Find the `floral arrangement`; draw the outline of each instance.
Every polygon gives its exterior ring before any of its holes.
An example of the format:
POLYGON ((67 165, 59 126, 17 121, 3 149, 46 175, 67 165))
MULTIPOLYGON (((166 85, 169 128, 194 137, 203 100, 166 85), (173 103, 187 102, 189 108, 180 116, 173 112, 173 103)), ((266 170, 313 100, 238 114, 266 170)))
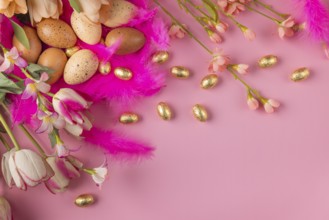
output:
MULTIPOLYGON (((219 49, 212 50, 196 37, 188 27, 163 6, 159 0, 152 0, 155 7, 151 7, 149 0, 50 0, 46 1, 26 0, 3 0, 0 4, 0 105, 0 140, 4 148, 1 165, 3 177, 8 186, 25 190, 43 183, 53 193, 65 192, 71 180, 80 177, 81 173, 89 174, 98 186, 102 185, 108 175, 107 160, 97 168, 86 167, 74 154, 75 149, 66 144, 62 137, 65 132, 85 143, 100 147, 113 158, 126 160, 151 157, 154 148, 126 138, 114 131, 96 127, 93 123, 93 113, 90 107, 104 101, 119 109, 124 109, 137 99, 154 95, 164 86, 165 73, 154 63, 162 63, 168 58, 169 38, 183 39, 186 35, 195 40, 211 57, 208 69, 209 74, 201 82, 203 89, 210 89, 218 82, 219 72, 226 71, 245 87, 247 103, 250 109, 255 110, 262 104, 266 113, 272 113, 281 105, 278 101, 264 96, 242 78, 248 73, 249 65, 237 62, 219 49), (19 127, 35 147, 36 151, 26 148, 17 139, 12 131, 12 127, 19 127), (48 134, 50 147, 41 146, 35 136, 42 133, 48 134), (156 17, 158 10, 162 10, 173 21, 169 27, 160 19, 156 17)), ((303 9, 302 22, 298 22, 289 14, 280 12, 262 0, 177 0, 178 6, 195 20, 202 27, 209 38, 217 46, 224 42, 226 31, 232 26, 238 28, 248 41, 256 39, 256 34, 239 20, 239 14, 249 11, 273 22, 281 39, 290 38, 300 32, 309 33, 310 37, 322 45, 325 55, 329 58, 329 11, 320 0, 295 0, 303 9)), ((0 214, 3 219, 11 219, 10 204, 1 196, 0 201, 0 214)), ((163 120, 169 120, 172 114, 166 102, 157 107, 163 120)), ((195 115, 201 121, 206 121, 207 117, 205 109, 201 106, 195 106, 195 115)), ((180 77, 188 77, 188 72, 185 68, 173 68, 180 77)), ((276 57, 267 57, 271 62, 275 62, 276 57)), ((271 65, 265 62, 264 67, 271 65)), ((135 120, 128 117, 128 121, 135 120)))
MULTIPOLYGON (((74 154, 75 149, 65 144, 61 134, 65 132, 77 138, 82 142, 91 144, 102 149, 113 158, 128 160, 152 157, 153 148, 129 139, 113 131, 96 127, 93 123, 92 105, 105 101, 122 110, 139 98, 151 96, 159 91, 164 86, 164 75, 151 60, 152 53, 167 49, 169 41, 166 28, 162 20, 155 17, 157 9, 149 7, 148 1, 100 0, 93 1, 63 0, 38 1, 34 0, 5 0, 0 2, 0 88, 1 110, 0 117, 1 127, 0 140, 5 150, 2 156, 2 173, 5 181, 10 188, 14 186, 23 190, 44 183, 51 193, 63 192, 67 189, 71 180, 77 178, 83 173, 89 174, 97 185, 101 186, 108 175, 107 160, 97 168, 86 167, 74 154), (35 147, 36 151, 27 148, 21 144, 12 131, 12 127, 19 127, 35 147), (41 146, 35 136, 42 133, 48 133, 50 147, 41 146)), ((9 206, 1 200, 1 206, 9 206)))
MULTIPOLYGON (((217 46, 225 42, 225 32, 232 26, 238 28, 246 39, 252 42, 256 37, 256 33, 240 21, 239 14, 247 12, 254 13, 274 23, 277 29, 278 35, 281 39, 291 38, 300 32, 308 33, 310 37, 321 44, 327 58, 329 58, 328 45, 329 12, 321 0, 295 0, 296 8, 303 8, 301 22, 297 22, 291 14, 283 13, 277 10, 263 0, 202 0, 198 1, 188 0, 177 0, 177 3, 181 10, 188 14, 202 27, 209 38, 217 46)), ((206 89, 211 88, 215 85, 209 85, 210 80, 213 84, 218 81, 218 77, 217 73, 227 71, 246 88, 248 107, 252 110, 257 110, 261 103, 267 113, 273 113, 275 109, 279 107, 280 103, 273 99, 265 97, 256 89, 246 82, 241 76, 248 73, 249 64, 237 63, 232 62, 233 59, 228 56, 221 50, 217 48, 214 51, 209 48, 193 34, 191 30, 169 11, 163 5, 159 0, 153 0, 172 21, 172 23, 169 29, 169 34, 172 39, 182 39, 187 35, 193 39, 207 52, 211 55, 211 59, 208 70, 209 74, 202 80, 201 85, 208 84, 208 86, 201 86, 206 89)), ((299 69, 290 77, 294 81, 299 81, 308 77, 309 73, 309 69, 299 69)), ((273 65, 278 59, 274 56, 268 56, 261 60, 259 66, 265 68, 273 65)))

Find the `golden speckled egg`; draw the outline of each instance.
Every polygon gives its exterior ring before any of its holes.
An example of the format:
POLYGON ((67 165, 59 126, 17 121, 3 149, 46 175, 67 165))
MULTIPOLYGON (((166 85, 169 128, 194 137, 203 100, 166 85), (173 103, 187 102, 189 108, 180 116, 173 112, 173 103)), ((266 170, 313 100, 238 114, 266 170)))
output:
POLYGON ((277 64, 278 60, 278 57, 274 55, 267 55, 259 59, 258 63, 259 67, 264 68, 268 68, 273 66, 277 64))
POLYGON ((27 26, 24 26, 23 28, 25 32, 28 39, 29 39, 30 49, 25 48, 25 46, 19 42, 15 35, 13 38, 13 46, 15 46, 21 55, 21 57, 25 59, 27 62, 36 63, 42 50, 42 45, 40 40, 35 29, 32 28, 27 26))
POLYGON ((97 57, 92 51, 85 49, 81 50, 80 50, 73 54, 73 56, 69 58, 68 62, 66 64, 64 71, 64 79, 67 84, 72 85, 80 84, 90 79, 96 72, 98 68, 99 62, 97 57))
POLYGON ((120 117, 119 119, 120 123, 125 124, 130 124, 137 123, 139 121, 139 117, 138 115, 134 113, 129 112, 127 113, 123 113, 120 117))
POLYGON ((49 79, 46 83, 53 84, 56 82, 62 77, 67 60, 66 54, 63 50, 56 48, 47 48, 40 56, 38 62, 39 65, 47 67, 55 71, 49 75, 49 79))
POLYGON ((122 0, 113 0, 107 5, 103 5, 100 10, 100 22, 106 26, 109 27, 113 28, 121 26, 128 23, 137 13, 138 9, 136 6, 128 1, 122 0))
POLYGON ((84 207, 92 205, 95 201, 94 197, 90 194, 82 194, 78 196, 75 200, 75 205, 79 207, 84 207))
POLYGON ((210 89, 214 87, 218 84, 219 79, 218 75, 214 74, 210 74, 206 76, 202 79, 200 84, 201 88, 206 89, 210 89))
POLYGON ((308 68, 304 67, 303 67, 301 68, 300 68, 296 70, 291 74, 290 79, 295 82, 303 81, 303 80, 307 79, 310 75, 310 70, 308 68))
POLYGON ((77 40, 77 38, 74 32, 70 26, 68 24, 61 20, 57 20, 49 18, 43 20, 36 25, 37 29, 37 33, 40 39, 46 44, 53 47, 64 48, 68 48, 72 47, 76 44, 77 40))
POLYGON ((71 16, 71 25, 78 38, 84 42, 88 44, 93 45, 99 43, 101 39, 102 32, 102 28, 100 23, 95 23, 90 21, 84 14, 74 11, 71 16))
POLYGON ((162 119, 168 121, 166 120, 171 120, 173 116, 173 115, 172 111, 170 107, 167 103, 163 102, 160 102, 157 106, 157 110, 158 114, 162 119))
POLYGON ((194 105, 192 111, 193 109, 193 114, 196 119, 202 122, 206 122, 208 119, 208 113, 205 107, 199 104, 195 104, 197 105, 194 105))

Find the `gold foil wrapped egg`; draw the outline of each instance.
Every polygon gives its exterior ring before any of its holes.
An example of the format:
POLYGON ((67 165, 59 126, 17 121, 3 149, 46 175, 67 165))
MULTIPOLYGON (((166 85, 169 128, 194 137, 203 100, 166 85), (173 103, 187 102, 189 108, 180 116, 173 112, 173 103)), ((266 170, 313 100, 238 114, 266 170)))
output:
POLYGON ((166 62, 169 58, 169 53, 166 51, 160 51, 156 52, 155 54, 153 54, 152 58, 152 62, 155 63, 161 64, 166 62))
POLYGON ((68 47, 65 51, 65 55, 66 53, 67 57, 70 57, 78 51, 80 50, 80 47, 76 46, 73 47, 69 48, 68 47))
POLYGON ((308 68, 304 67, 302 68, 300 68, 296 70, 291 74, 290 79, 295 82, 302 81, 306 79, 310 76, 310 72, 308 68))
POLYGON ((169 105, 168 104, 164 102, 160 102, 157 106, 157 111, 159 116, 164 120, 168 120, 172 119, 173 114, 171 109, 169 105))
POLYGON ((101 74, 106 75, 110 73, 111 69, 111 63, 109 62, 103 63, 105 62, 101 62, 98 69, 101 74))
POLYGON ((182 66, 175 66, 173 67, 172 67, 170 71, 171 73, 174 77, 184 79, 189 77, 190 75, 190 71, 186 68, 182 66))
POLYGON ((202 122, 206 122, 208 119, 208 113, 205 107, 199 104, 195 104, 197 105, 194 105, 192 111, 193 109, 193 114, 196 119, 202 122))
POLYGON ((132 72, 129 69, 121 67, 118 67, 114 69, 114 72, 115 76, 122 80, 130 80, 133 76, 132 72))
POLYGON ((130 124, 137 123, 139 120, 139 116, 137 114, 133 113, 123 113, 120 117, 119 119, 120 123, 125 124, 130 124))
POLYGON ((214 74, 210 74, 206 76, 202 79, 200 84, 201 88, 205 89, 209 89, 215 87, 218 83, 219 79, 218 75, 214 74))
POLYGON ((91 205, 95 202, 94 197, 90 194, 82 194, 78 196, 75 200, 75 205, 79 207, 86 207, 91 205))
POLYGON ((265 56, 259 59, 258 63, 259 67, 264 68, 266 68, 274 66, 278 61, 278 57, 274 55, 268 55, 266 56, 265 56))

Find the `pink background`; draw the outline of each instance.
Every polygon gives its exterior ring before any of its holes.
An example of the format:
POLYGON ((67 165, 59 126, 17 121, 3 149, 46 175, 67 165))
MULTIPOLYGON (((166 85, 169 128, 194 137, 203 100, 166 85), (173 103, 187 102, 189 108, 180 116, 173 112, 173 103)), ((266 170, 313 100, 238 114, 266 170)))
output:
MULTIPOLYGON (((5 187, 4 192, 12 204, 17 220, 97 219, 102 220, 219 220, 329 220, 329 116, 329 104, 325 97, 329 92, 329 62, 324 57, 320 45, 313 43, 305 36, 283 41, 278 38, 275 25, 257 15, 246 14, 238 18, 257 32, 257 40, 250 43, 245 40, 238 30, 231 30, 225 35, 226 41, 221 47, 236 62, 251 64, 251 73, 244 78, 261 91, 263 95, 282 101, 282 106, 279 111, 271 115, 266 114, 263 110, 249 111, 246 105, 244 88, 227 73, 223 73, 220 85, 212 90, 206 91, 199 89, 199 81, 206 73, 207 63, 210 58, 199 46, 189 39, 172 42, 172 59, 164 68, 176 65, 186 66, 193 71, 193 77, 187 80, 180 80, 168 77, 168 86, 155 97, 145 100, 130 109, 144 117, 140 123, 130 126, 115 125, 133 137, 139 138, 157 146, 154 159, 140 163, 125 164, 111 161, 110 168, 110 177, 101 190, 97 188, 88 176, 72 182, 72 187, 64 194, 52 195, 42 186, 23 192, 16 189, 9 190, 5 187), (167 101, 175 111, 175 119, 169 122, 161 121, 156 114, 156 104, 161 101, 167 101), (211 112, 211 119, 206 123, 196 122, 191 113, 191 107, 197 103, 204 104, 211 112), (270 70, 263 70, 256 67, 257 58, 267 54, 276 54, 280 59, 280 64, 270 70), (78 208, 72 203, 78 194, 92 192, 97 197, 97 204, 87 208, 78 208), (291 82, 288 77, 293 70, 302 66, 310 67, 312 75, 307 81, 296 83, 291 82)), ((103 158, 101 151, 86 147, 78 153, 88 166, 97 166, 103 158)), ((189 18, 176 8, 175 1, 162 1, 175 14, 182 18, 198 36, 204 36, 200 28, 192 23, 187 22, 189 18)), ((271 2, 286 12, 294 11, 294 6, 282 0, 271 2)), ((99 113, 106 114, 106 110, 98 110, 99 113)))

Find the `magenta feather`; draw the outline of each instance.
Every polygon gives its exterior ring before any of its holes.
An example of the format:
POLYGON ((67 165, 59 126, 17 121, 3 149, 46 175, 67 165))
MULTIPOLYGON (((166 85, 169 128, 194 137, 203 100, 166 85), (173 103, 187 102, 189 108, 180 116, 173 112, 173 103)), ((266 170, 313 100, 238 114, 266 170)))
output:
POLYGON ((299 0, 298 2, 304 3, 303 4, 303 15, 305 19, 307 26, 307 28, 312 38, 316 40, 329 43, 329 12, 327 8, 323 4, 320 0, 299 0))
POLYGON ((144 158, 152 157, 154 148, 149 146, 144 145, 130 140, 123 137, 117 134, 112 131, 105 131, 97 128, 93 128, 89 131, 84 131, 83 136, 85 141, 92 144, 100 147, 112 155, 117 158, 124 159, 132 159, 137 158, 135 159, 144 158))
POLYGON ((31 99, 21 99, 21 95, 12 95, 9 97, 11 101, 10 107, 11 115, 13 123, 18 124, 22 123, 33 124, 33 116, 36 112, 37 111, 37 107, 36 102, 31 99))

